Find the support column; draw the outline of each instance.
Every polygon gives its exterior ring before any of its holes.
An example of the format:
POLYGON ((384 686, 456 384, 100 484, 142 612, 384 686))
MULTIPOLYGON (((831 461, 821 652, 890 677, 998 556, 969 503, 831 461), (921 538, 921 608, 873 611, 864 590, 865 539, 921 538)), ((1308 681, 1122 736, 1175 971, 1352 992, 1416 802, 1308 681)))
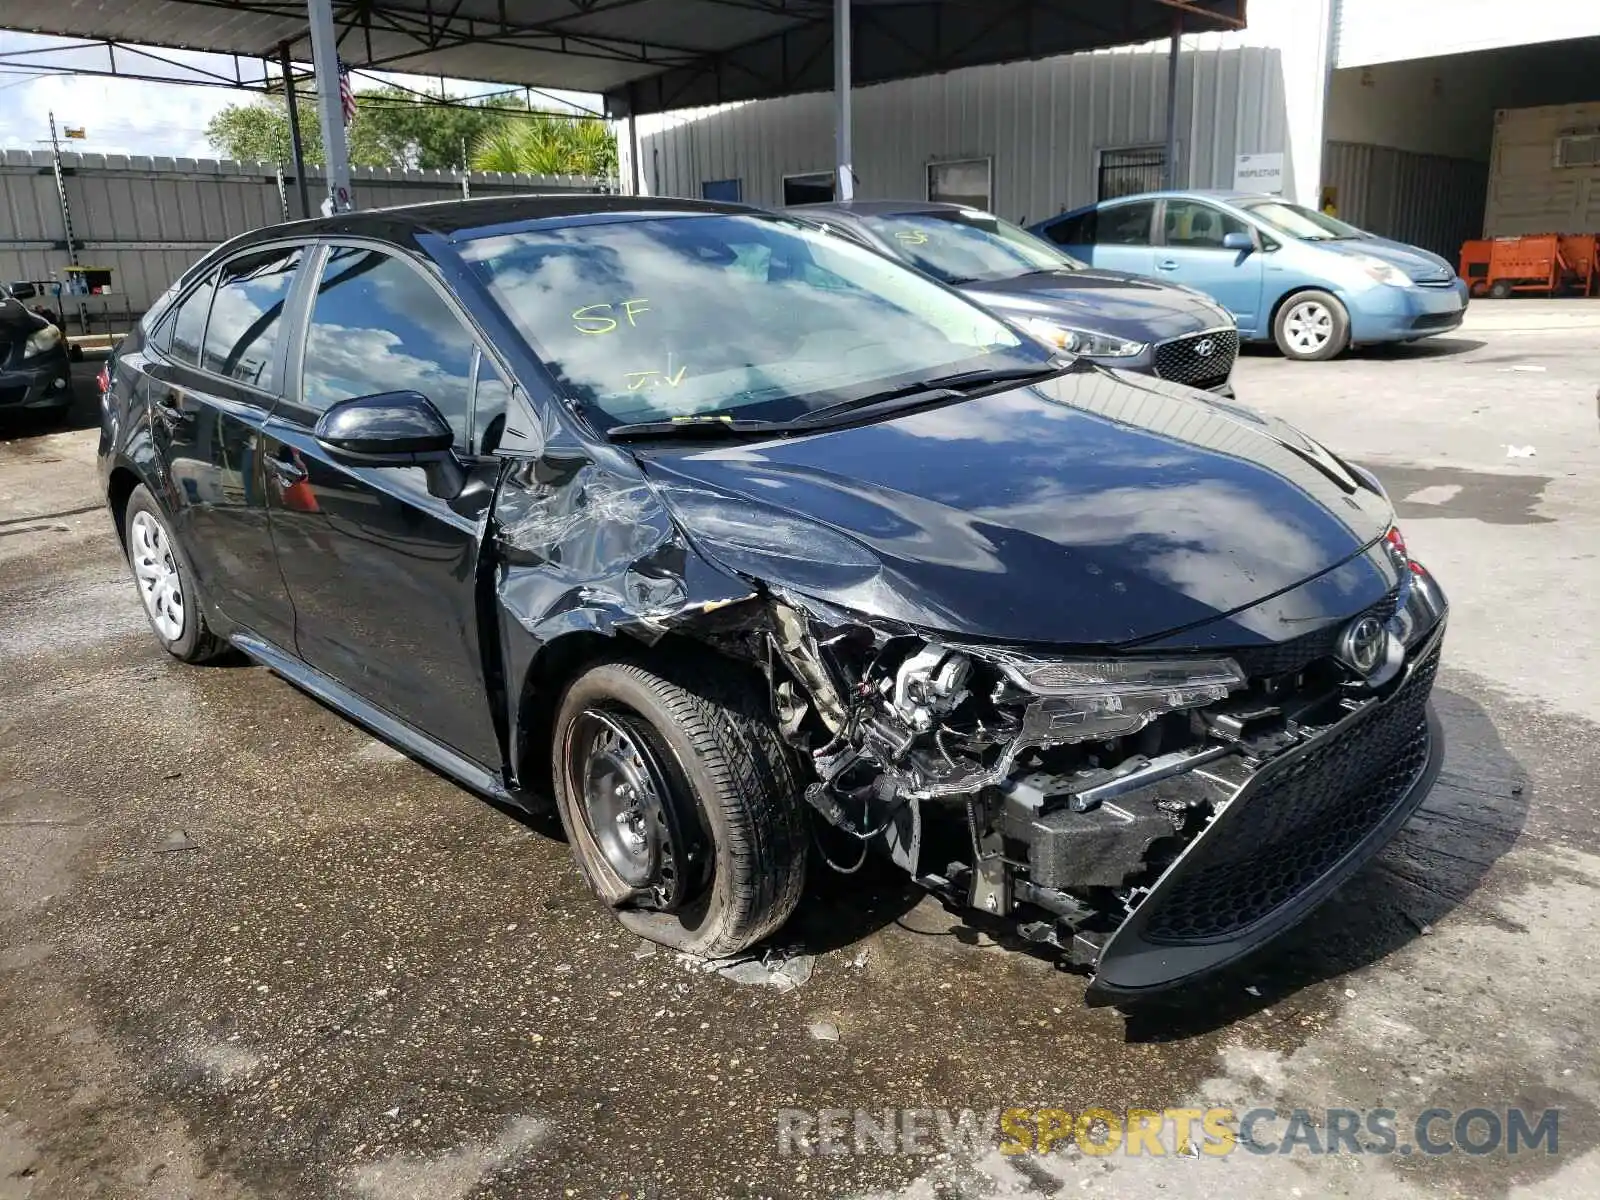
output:
POLYGON ((1166 110, 1166 131, 1163 172, 1163 187, 1167 189, 1178 187, 1178 161, 1177 94, 1183 20, 1181 13, 1174 13, 1168 59, 1166 110))
POLYGON ((637 196, 641 195, 641 169, 639 160, 641 148, 636 126, 636 90, 631 82, 627 89, 627 114, 626 121, 627 129, 630 184, 630 195, 637 196))
POLYGON ((320 123, 322 132, 327 190, 324 205, 337 213, 353 208, 347 141, 345 135, 336 35, 331 0, 307 0, 320 123))
POLYGON ((290 134, 293 172, 297 190, 301 218, 308 218, 313 215, 309 200, 308 183, 306 178, 303 146, 292 67, 288 45, 286 41, 280 45, 279 56, 290 134))
POLYGON ((846 201, 853 199, 854 185, 851 136, 852 130, 851 97, 852 78, 851 23, 851 0, 835 0, 834 42, 835 46, 836 152, 837 150, 836 199, 846 201))

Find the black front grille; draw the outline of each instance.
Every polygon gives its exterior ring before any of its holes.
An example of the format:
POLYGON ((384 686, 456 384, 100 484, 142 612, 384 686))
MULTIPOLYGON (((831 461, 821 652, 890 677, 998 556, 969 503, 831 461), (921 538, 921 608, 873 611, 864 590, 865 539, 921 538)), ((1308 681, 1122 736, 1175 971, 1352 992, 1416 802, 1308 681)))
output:
POLYGON ((1237 330, 1227 329, 1193 335, 1158 344, 1155 349, 1154 360, 1155 373, 1161 378, 1200 388, 1219 386, 1228 380, 1236 358, 1239 344, 1237 330))
POLYGON ((1266 678, 1297 673, 1319 660, 1333 657, 1341 634, 1353 620, 1369 615, 1386 622, 1396 612, 1399 596, 1397 586, 1375 604, 1346 621, 1339 621, 1325 627, 1282 642, 1235 649, 1228 652, 1240 665, 1248 678, 1266 678))
POLYGON ((1321 878, 1391 814, 1423 771, 1429 751, 1425 707, 1439 663, 1436 647, 1388 702, 1367 709, 1351 725, 1268 767, 1232 803, 1244 806, 1185 860, 1171 889, 1161 895, 1144 933, 1148 940, 1171 943, 1202 941, 1234 936, 1287 903, 1321 878))
POLYGON ((1422 314, 1413 319, 1411 328, 1420 330, 1451 327, 1460 323, 1463 318, 1463 312, 1459 311, 1422 314))

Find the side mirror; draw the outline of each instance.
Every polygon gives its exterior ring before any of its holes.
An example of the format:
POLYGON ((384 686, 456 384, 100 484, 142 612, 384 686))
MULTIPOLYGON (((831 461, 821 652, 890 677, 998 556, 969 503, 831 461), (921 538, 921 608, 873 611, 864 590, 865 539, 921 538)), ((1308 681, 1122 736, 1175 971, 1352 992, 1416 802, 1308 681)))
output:
POLYGON ((23 281, 18 281, 6 285, 6 290, 12 298, 19 300, 26 300, 35 298, 38 294, 37 290, 31 282, 23 281))
POLYGON ((352 465, 378 467, 418 465, 426 469, 430 495, 452 500, 465 486, 465 471, 454 452, 455 433, 429 399, 416 391, 396 391, 343 400, 329 408, 319 419, 313 433, 318 443, 333 459, 352 465))
POLYGON ((1255 249, 1254 239, 1248 233, 1240 231, 1233 231, 1225 234, 1222 243, 1223 248, 1227 250, 1249 252, 1255 249))

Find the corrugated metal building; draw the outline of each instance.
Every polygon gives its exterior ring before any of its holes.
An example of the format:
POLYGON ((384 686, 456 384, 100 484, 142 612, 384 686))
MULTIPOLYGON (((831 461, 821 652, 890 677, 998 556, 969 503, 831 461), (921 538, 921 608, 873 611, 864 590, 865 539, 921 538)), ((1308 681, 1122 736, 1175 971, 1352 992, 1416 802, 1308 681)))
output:
MULTIPOLYGON (((1371 230, 1454 256, 1463 239, 1481 234, 1496 109, 1600 98, 1600 5, 1550 0, 1251 0, 1245 31, 1185 37, 1176 80, 1177 180, 1184 187, 1232 187, 1239 155, 1283 155, 1281 192, 1303 203, 1325 207, 1371 230)), ((1167 43, 985 68, 859 89, 854 93, 853 158, 861 198, 926 198, 943 191, 974 197, 1010 220, 1031 221, 1159 181, 1166 130, 1167 43)), ((658 194, 736 198, 766 206, 828 197, 835 158, 832 97, 816 94, 640 118, 637 131, 641 190, 658 194)), ((631 176, 626 143, 621 178, 631 176)))

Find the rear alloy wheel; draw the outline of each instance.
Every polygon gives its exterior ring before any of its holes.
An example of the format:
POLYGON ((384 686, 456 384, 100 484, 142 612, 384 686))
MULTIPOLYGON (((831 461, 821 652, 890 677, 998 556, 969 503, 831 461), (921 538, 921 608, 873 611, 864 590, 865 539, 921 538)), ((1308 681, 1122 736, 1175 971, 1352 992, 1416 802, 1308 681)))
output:
POLYGON ((593 667, 569 686, 556 715, 552 762, 558 811, 575 857, 594 893, 614 910, 623 925, 640 936, 696 955, 718 957, 734 954, 776 931, 792 913, 803 885, 807 841, 794 771, 754 685, 726 670, 660 664, 662 673, 621 661, 593 667))
POLYGON ((227 644, 210 632, 198 604, 188 560, 171 533, 166 519, 146 486, 135 487, 124 513, 125 547, 142 602, 154 633, 165 649, 184 662, 197 663, 210 659, 227 650, 227 644))
POLYGON ((1281 352, 1288 358, 1304 361, 1318 361, 1333 358, 1346 348, 1349 338, 1349 322, 1345 309, 1335 297, 1322 291, 1307 291, 1293 296, 1282 305, 1274 324, 1274 338, 1281 352))

